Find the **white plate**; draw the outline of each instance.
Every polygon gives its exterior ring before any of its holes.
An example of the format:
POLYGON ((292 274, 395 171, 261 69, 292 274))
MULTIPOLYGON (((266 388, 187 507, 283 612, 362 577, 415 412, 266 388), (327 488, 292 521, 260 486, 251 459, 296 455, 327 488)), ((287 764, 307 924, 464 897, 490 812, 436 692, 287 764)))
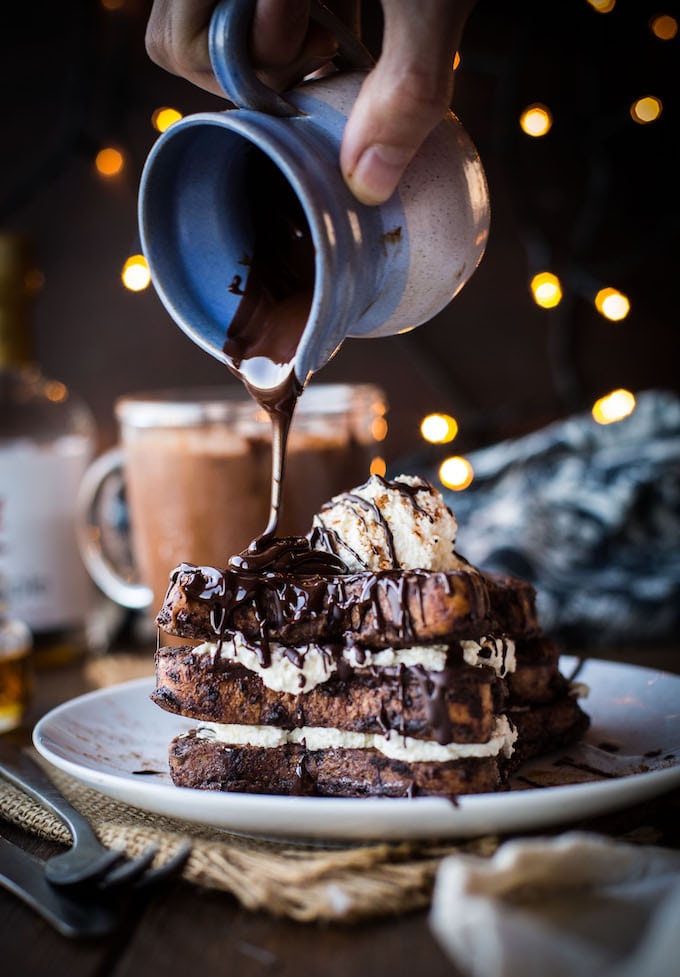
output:
MULTIPOLYGON (((204 791, 173 787, 166 771, 168 742, 178 733, 199 724, 162 711, 149 700, 153 679, 141 679, 87 694, 55 708, 38 723, 34 731, 34 745, 49 762, 98 791, 144 810, 236 832, 285 838, 344 841, 459 837, 530 830, 590 817, 633 804, 680 785, 680 675, 588 659, 577 677, 591 688, 584 706, 593 721, 584 743, 567 751, 576 765, 604 771, 613 779, 460 797, 457 806, 442 798, 386 799, 347 799, 258 795, 204 791), (603 744, 614 744, 616 750, 598 748, 603 744), (144 776, 133 771, 162 771, 144 776)), ((569 676, 577 660, 563 657, 561 670, 569 676)), ((543 757, 539 764, 552 770, 552 778, 561 769, 543 757)), ((563 768, 574 775, 574 765, 563 768)))

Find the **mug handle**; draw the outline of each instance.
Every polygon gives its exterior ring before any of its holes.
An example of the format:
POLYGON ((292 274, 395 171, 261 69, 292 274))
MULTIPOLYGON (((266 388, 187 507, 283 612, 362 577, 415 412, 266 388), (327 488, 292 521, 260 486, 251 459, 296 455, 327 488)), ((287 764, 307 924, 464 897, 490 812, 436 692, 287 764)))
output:
MULTIPOLYGON (((263 112, 273 116, 288 117, 301 114, 297 108, 258 79, 249 61, 249 34, 255 8, 256 0, 220 0, 212 15, 209 30, 209 52, 213 71, 227 98, 237 106, 263 112)), ((344 69, 369 71, 374 63, 372 57, 362 43, 346 25, 318 0, 311 0, 310 19, 336 35, 338 42, 337 62, 344 69)))
MULTIPOLYGON (((117 446, 99 456, 87 469, 80 484, 76 502, 76 535, 81 556, 90 575, 99 588, 117 604, 137 611, 149 607, 153 599, 152 589, 145 585, 131 581, 116 564, 114 558, 105 548, 100 515, 102 493, 107 483, 115 477, 122 483, 123 475, 123 450, 117 446)), ((109 525, 107 530, 124 540, 126 534, 119 526, 109 525)))

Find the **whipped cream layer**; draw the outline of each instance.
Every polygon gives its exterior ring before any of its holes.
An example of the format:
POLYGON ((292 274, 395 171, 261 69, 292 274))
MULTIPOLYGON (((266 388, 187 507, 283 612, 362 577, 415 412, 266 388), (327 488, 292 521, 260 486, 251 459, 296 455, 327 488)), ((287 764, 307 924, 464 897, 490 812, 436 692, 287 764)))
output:
POLYGON ((390 731, 386 734, 367 734, 323 727, 303 727, 287 730, 276 727, 233 724, 202 723, 197 732, 199 738, 215 740, 230 746, 248 746, 266 748, 276 748, 290 744, 297 745, 301 744, 309 751, 332 749, 354 749, 363 750, 374 749, 390 758, 412 763, 417 762, 444 762, 462 759, 502 756, 509 757, 513 753, 517 732, 506 716, 502 715, 497 718, 492 736, 486 743, 451 743, 443 745, 431 740, 422 740, 404 736, 397 731, 390 731))
MULTIPOLYGON (((240 632, 220 642, 204 642, 193 649, 196 653, 207 654, 214 658, 219 653, 222 658, 239 664, 258 675, 266 686, 273 691, 295 694, 312 689, 324 682, 337 670, 339 660, 343 660, 356 670, 378 667, 420 666, 429 671, 443 671, 446 665, 448 645, 413 646, 403 649, 370 650, 352 646, 335 655, 327 648, 313 643, 292 648, 278 644, 269 645, 271 664, 263 665, 257 647, 246 640, 240 632)), ((502 676, 516 669, 515 646, 512 640, 502 637, 485 636, 476 641, 460 641, 465 662, 473 666, 488 665, 502 676)))
POLYGON ((478 641, 464 640, 460 642, 464 659, 467 664, 474 666, 486 665, 494 669, 501 678, 516 670, 515 641, 503 636, 483 636, 478 641))

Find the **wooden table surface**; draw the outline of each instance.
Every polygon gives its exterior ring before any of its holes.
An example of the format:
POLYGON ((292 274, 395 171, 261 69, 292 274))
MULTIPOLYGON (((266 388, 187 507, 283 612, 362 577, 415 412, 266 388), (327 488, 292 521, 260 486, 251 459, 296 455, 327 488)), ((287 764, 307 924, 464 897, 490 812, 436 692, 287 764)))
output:
MULTIPOLYGON (((139 977, 145 975, 172 977, 193 973, 202 977, 274 975, 278 977, 305 977, 316 974, 343 977, 410 977, 421 975, 456 977, 457 971, 430 934, 425 911, 353 925, 310 925, 272 918, 265 914, 246 911, 228 894, 172 881, 136 911, 116 935, 94 943, 78 942, 63 938, 12 895, 0 889, 0 973, 5 977, 139 977)), ((680 848, 680 790, 616 815, 615 833, 653 828, 660 843, 680 848)), ((88 690, 81 667, 70 666, 38 673, 35 698, 24 729, 3 737, 18 744, 27 743, 32 724, 52 706, 88 690)), ((680 673, 680 648, 632 649, 602 656, 680 673)), ((0 819, 0 834, 43 857, 59 849, 57 845, 37 839, 0 819)), ((604 819, 584 826, 607 831, 611 824, 604 819)))

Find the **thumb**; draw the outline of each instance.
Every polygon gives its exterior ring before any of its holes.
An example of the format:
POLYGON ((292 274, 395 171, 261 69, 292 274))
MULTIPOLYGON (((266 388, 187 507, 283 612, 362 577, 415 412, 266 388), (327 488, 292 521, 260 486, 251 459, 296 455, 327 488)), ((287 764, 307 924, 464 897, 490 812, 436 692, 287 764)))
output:
POLYGON ((416 17, 412 0, 383 0, 384 16, 384 33, 382 55, 363 85, 346 126, 341 147, 340 164, 346 182, 357 198, 365 204, 378 204, 386 201, 395 189, 404 171, 422 143, 442 117, 450 103, 453 87, 453 61, 466 16, 473 4, 468 0, 425 0, 419 5, 416 17))

